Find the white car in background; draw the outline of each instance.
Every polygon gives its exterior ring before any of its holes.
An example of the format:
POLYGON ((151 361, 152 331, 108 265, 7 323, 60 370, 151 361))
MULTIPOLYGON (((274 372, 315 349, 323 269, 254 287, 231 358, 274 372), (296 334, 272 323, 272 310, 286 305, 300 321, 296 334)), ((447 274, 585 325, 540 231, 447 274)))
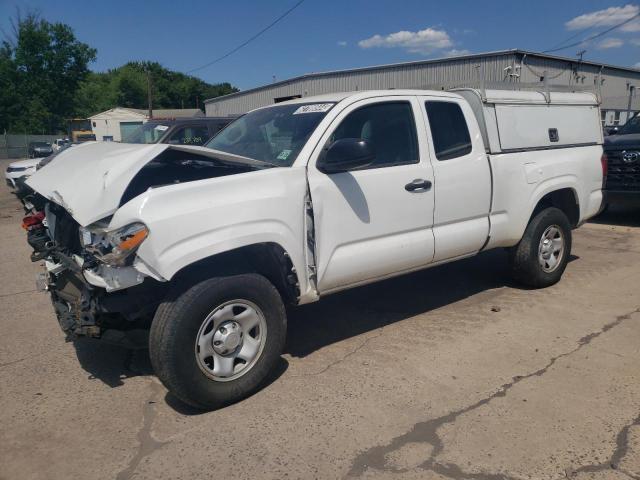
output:
POLYGON ((60 153, 77 144, 68 142, 59 145, 52 155, 42 158, 27 159, 13 162, 6 168, 5 175, 7 185, 18 193, 26 193, 31 190, 24 183, 25 180, 51 161, 60 153))
POLYGON ((70 140, 67 138, 57 138, 52 144, 52 148, 54 152, 61 151, 59 150, 63 149, 70 144, 70 140))
POLYGON ((19 190, 19 182, 21 178, 23 180, 35 173, 38 163, 43 159, 39 158, 32 158, 34 159, 29 159, 12 162, 5 171, 6 185, 15 190, 19 190))

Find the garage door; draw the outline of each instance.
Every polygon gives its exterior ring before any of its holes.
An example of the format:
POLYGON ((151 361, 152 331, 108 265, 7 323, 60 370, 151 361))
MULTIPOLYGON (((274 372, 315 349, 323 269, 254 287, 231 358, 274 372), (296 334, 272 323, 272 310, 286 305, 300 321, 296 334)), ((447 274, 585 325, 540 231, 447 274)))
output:
POLYGON ((120 122, 120 127, 121 141, 122 141, 130 134, 138 128, 144 122, 140 121, 135 121, 137 122, 120 122))

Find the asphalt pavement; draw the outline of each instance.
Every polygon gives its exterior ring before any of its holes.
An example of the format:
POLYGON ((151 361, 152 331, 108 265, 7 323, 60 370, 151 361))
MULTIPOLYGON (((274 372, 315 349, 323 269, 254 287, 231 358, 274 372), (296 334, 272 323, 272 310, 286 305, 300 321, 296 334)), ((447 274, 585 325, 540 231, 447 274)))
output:
POLYGON ((527 290, 513 283, 507 273, 505 252, 498 251, 342 293, 290 311, 288 344, 275 378, 264 390, 239 403, 207 414, 188 408, 170 395, 153 375, 146 350, 131 351, 94 342, 65 343, 46 293, 35 292, 34 277, 41 267, 30 262, 19 201, 4 187, 0 193, 0 479, 322 479, 345 478, 382 479, 468 479, 491 480, 534 479, 640 479, 640 212, 614 210, 575 231, 572 257, 561 283, 545 290, 527 290))

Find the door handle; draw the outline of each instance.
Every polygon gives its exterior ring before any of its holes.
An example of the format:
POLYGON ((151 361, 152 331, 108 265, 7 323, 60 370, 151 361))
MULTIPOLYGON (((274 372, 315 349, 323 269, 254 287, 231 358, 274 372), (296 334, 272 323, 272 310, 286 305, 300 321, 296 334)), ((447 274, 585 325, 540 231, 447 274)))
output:
POLYGON ((416 179, 411 182, 405 185, 405 190, 412 192, 416 192, 427 191, 431 189, 432 184, 430 181, 422 179, 416 179))

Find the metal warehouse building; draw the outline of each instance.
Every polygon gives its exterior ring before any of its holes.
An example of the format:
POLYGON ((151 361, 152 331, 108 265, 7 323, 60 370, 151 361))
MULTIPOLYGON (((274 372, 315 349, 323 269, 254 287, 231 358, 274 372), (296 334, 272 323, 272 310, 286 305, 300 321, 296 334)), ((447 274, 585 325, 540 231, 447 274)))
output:
POLYGON ((632 113, 640 110, 640 100, 636 92, 640 84, 640 70, 570 58, 560 57, 514 49, 502 51, 431 60, 308 74, 263 86, 207 100, 205 104, 206 116, 221 116, 241 114, 255 108, 291 99, 333 92, 396 88, 414 88, 445 89, 466 86, 470 87, 503 88, 543 88, 546 83, 551 90, 592 91, 600 95, 604 125, 616 125, 625 123, 630 100, 632 113))

